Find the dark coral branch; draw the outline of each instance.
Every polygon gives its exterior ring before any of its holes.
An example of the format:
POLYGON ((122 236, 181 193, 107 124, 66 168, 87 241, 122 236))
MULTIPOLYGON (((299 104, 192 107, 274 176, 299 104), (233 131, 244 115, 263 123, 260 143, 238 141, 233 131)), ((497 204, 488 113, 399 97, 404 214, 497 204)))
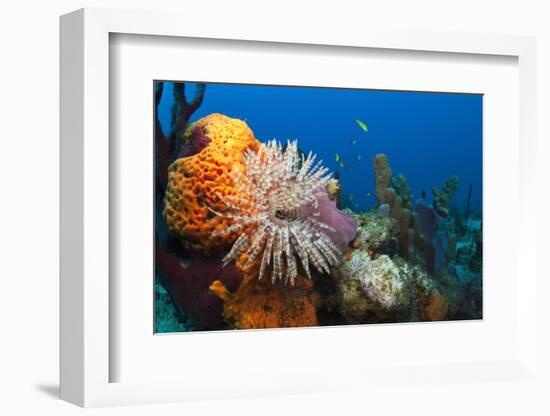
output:
POLYGON ((171 120, 167 135, 163 133, 160 121, 158 108, 165 90, 165 86, 163 81, 155 81, 154 86, 155 138, 154 136, 155 148, 155 194, 158 213, 155 226, 157 236, 163 241, 167 236, 167 231, 161 213, 168 177, 168 169, 170 165, 177 157, 181 146, 182 136, 192 114, 201 104, 204 96, 205 84, 199 84, 194 98, 191 103, 187 103, 185 96, 185 83, 174 83, 173 94, 174 100, 171 110, 171 120))
POLYGON ((197 84, 195 94, 192 100, 189 104, 189 109, 191 114, 195 112, 202 103, 203 100, 206 87, 206 84, 197 84))
POLYGON ((188 119, 186 116, 187 103, 185 97, 185 83, 174 83, 173 90, 173 95, 174 103, 171 110, 171 124, 170 135, 175 138, 180 137, 177 133, 177 130, 181 130, 181 126, 185 127, 188 119))
POLYGON ((174 105, 172 109, 172 117, 171 130, 172 134, 176 140, 182 137, 190 117, 199 107, 202 103, 206 86, 205 84, 198 84, 196 88, 195 94, 191 102, 187 102, 185 95, 185 83, 174 83, 174 105))
POLYGON ((193 100, 189 103, 186 99, 185 94, 185 83, 174 83, 173 92, 174 101, 171 111, 171 121, 168 135, 163 134, 158 115, 158 108, 164 89, 164 82, 160 81, 155 81, 154 87, 155 101, 155 148, 157 175, 157 190, 163 194, 167 180, 167 173, 169 165, 173 162, 179 153, 181 145, 181 139, 191 116, 198 108, 203 101, 206 84, 198 84, 196 90, 193 100))
POLYGON ((154 84, 155 104, 157 107, 160 102, 160 98, 161 99, 164 87, 164 82, 162 81, 155 81, 154 84))
POLYGON ((175 149, 175 140, 170 136, 165 135, 162 130, 158 114, 158 106, 162 96, 163 86, 163 82, 157 80, 155 83, 155 147, 156 187, 156 191, 158 195, 157 199, 162 199, 167 181, 167 175, 168 167, 172 160, 175 149))
MULTIPOLYGON (((164 82, 160 81, 154 81, 154 96, 155 104, 154 109, 155 117, 154 115, 155 121, 155 141, 161 140, 166 138, 163 132, 157 112, 158 112, 158 107, 161 99, 164 88, 164 82)), ((158 146, 155 147, 158 148, 158 146)))

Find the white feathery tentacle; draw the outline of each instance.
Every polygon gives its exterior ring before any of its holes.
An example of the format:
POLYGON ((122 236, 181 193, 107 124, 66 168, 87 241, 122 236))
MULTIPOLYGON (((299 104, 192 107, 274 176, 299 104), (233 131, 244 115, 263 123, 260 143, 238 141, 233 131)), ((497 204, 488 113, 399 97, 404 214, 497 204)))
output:
POLYGON ((278 280, 292 285, 299 272, 297 257, 306 276, 311 278, 310 263, 321 273, 328 273, 331 267, 338 264, 341 252, 326 232, 335 230, 319 220, 318 204, 317 197, 322 193, 331 177, 329 170, 322 166, 322 160, 316 161, 316 155, 311 152, 306 156, 300 153, 296 140, 288 141, 285 147, 274 139, 260 146, 258 151, 246 150, 243 159, 245 167, 244 172, 235 170, 232 176, 237 195, 216 196, 226 208, 224 213, 208 208, 214 214, 231 220, 230 225, 218 233, 222 235, 238 232, 239 236, 223 260, 224 266, 244 253, 248 255, 245 268, 260 260, 258 279, 262 279, 270 269, 272 283, 278 280))

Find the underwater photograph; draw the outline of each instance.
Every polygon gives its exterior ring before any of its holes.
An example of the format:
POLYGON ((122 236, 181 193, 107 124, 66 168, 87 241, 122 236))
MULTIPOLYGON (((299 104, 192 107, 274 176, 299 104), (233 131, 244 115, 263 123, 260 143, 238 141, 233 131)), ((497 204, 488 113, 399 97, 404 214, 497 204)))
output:
POLYGON ((154 333, 466 320, 483 319, 482 255, 483 251, 483 95, 477 94, 167 81, 154 81, 155 252, 154 333))

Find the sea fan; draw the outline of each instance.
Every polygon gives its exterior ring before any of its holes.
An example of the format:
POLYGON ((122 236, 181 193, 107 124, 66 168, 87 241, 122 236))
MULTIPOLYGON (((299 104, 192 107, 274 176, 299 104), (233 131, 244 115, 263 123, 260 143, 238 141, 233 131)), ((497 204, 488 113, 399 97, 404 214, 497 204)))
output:
POLYGON ((234 185, 237 191, 237 196, 219 197, 227 207, 226 212, 220 213, 212 210, 215 214, 223 216, 232 220, 232 224, 219 235, 235 232, 240 233, 229 252, 223 259, 224 266, 245 253, 247 257, 244 270, 261 260, 258 277, 261 280, 271 266, 271 281, 281 280, 292 285, 298 273, 297 259, 298 257, 306 275, 311 278, 309 266, 310 262, 320 273, 328 273, 331 266, 338 264, 341 253, 326 231, 335 231, 332 227, 319 220, 317 196, 325 191, 325 187, 331 177, 327 168, 322 166, 322 161, 315 163, 316 156, 311 153, 306 157, 299 152, 296 141, 288 142, 285 149, 278 141, 273 140, 261 145, 257 153, 249 149, 244 156, 245 172, 233 171, 234 185))

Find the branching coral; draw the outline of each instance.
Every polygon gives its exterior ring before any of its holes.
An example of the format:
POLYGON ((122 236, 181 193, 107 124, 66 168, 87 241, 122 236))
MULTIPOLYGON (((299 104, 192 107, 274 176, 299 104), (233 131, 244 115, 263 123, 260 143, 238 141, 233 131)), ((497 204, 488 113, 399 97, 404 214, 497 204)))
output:
POLYGON ((392 187, 397 191, 397 195, 401 197, 401 204, 402 208, 412 209, 412 195, 405 176, 401 173, 392 179, 392 187))
POLYGON ((397 222, 399 233, 399 254, 404 258, 411 261, 415 256, 415 244, 420 245, 423 239, 420 233, 419 219, 416 213, 411 212, 412 198, 405 176, 401 174, 392 180, 392 171, 386 154, 377 154, 373 159, 373 165, 375 172, 375 178, 376 194, 379 204, 379 212, 386 212, 389 208, 389 215, 397 222), (391 183, 393 187, 389 187, 391 183))
POLYGON ((266 144, 262 144, 258 152, 248 150, 244 156, 244 170, 234 170, 233 175, 233 183, 237 193, 218 196, 225 205, 227 210, 211 210, 221 218, 227 218, 232 224, 228 228, 217 231, 213 235, 224 236, 233 233, 240 233, 233 246, 223 260, 225 265, 245 254, 247 259, 242 266, 245 271, 259 265, 258 278, 262 279, 272 264, 271 282, 279 280, 292 284, 298 274, 298 257, 307 276, 311 277, 309 266, 310 262, 321 274, 330 272, 330 267, 338 263, 342 252, 329 236, 329 231, 335 231, 332 227, 321 221, 317 197, 324 192, 330 178, 329 170, 322 166, 322 161, 315 163, 316 156, 311 153, 306 157, 300 155, 296 141, 288 142, 285 150, 277 141, 271 141, 266 144))
MULTIPOLYGON (((174 83, 173 88, 173 94, 174 102, 172 108, 171 120, 169 129, 167 135, 163 132, 158 114, 155 115, 155 148, 156 170, 157 181, 156 186, 156 191, 160 193, 161 199, 167 182, 168 167, 177 155, 181 138, 191 116, 199 107, 203 101, 206 85, 204 84, 197 84, 195 94, 191 102, 186 99, 185 91, 186 87, 185 83, 174 83)), ((155 95, 155 114, 156 112, 164 90, 164 81, 157 81, 154 83, 155 95)))
POLYGON ((442 217, 447 217, 449 214, 449 209, 452 198, 458 187, 458 176, 451 176, 444 184, 441 191, 434 187, 432 190, 433 196, 433 205, 437 213, 442 217))
POLYGON ((389 215, 399 223, 400 219, 402 204, 402 198, 397 194, 396 189, 391 187, 392 179, 392 170, 389 164, 388 158, 385 154, 381 153, 374 156, 373 161, 373 166, 375 173, 375 193, 380 206, 389 206, 389 215))

